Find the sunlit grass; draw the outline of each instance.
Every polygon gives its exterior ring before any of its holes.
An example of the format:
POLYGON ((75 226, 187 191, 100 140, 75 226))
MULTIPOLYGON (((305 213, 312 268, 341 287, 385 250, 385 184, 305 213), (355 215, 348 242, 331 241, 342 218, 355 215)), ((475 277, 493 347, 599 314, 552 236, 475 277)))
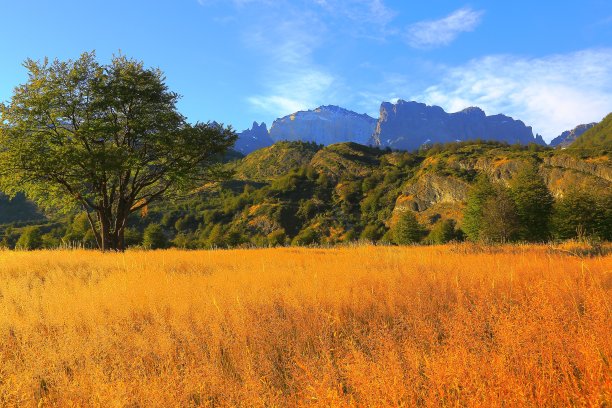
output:
POLYGON ((438 247, 366 247, 327 249, 276 249, 216 251, 129 251, 123 255, 83 251, 0 252, 0 406, 196 406, 293 406, 297 405, 342 406, 476 406, 604 406, 612 404, 612 256, 583 258, 542 246, 483 248, 465 245, 438 247))

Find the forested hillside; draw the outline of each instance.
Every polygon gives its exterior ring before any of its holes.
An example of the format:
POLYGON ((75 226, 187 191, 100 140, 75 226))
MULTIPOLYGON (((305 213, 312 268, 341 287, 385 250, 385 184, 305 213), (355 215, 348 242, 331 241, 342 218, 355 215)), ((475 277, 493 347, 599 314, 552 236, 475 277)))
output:
MULTIPOLYGON (((326 146, 300 142, 281 142, 226 163, 226 169, 234 174, 230 181, 206 184, 185 199, 157 204, 130 218, 125 240, 130 246, 161 247, 174 246, 186 248, 332 244, 363 240, 388 243, 434 243, 466 239, 490 241, 540 241, 580 237, 611 238, 612 213, 612 170, 605 149, 597 149, 587 157, 578 157, 569 150, 555 150, 537 145, 525 146, 479 141, 430 146, 413 153, 378 149, 353 143, 343 143, 326 146)), ((85 214, 72 214, 64 217, 50 216, 43 222, 29 204, 20 199, 15 204, 2 206, 2 244, 9 247, 95 246, 85 214)), ((589 137, 599 141, 597 130, 609 122, 609 118, 582 136, 591 144, 589 137)))

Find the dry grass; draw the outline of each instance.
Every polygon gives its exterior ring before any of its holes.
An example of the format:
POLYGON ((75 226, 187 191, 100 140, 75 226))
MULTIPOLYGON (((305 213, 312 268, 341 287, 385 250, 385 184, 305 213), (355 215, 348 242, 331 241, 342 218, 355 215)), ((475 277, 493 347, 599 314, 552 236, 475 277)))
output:
POLYGON ((105 254, 84 251, 0 252, 0 406, 263 406, 609 406, 612 402, 612 313, 612 256, 580 258, 545 247, 506 247, 490 250, 466 246, 406 248, 370 247, 331 249, 284 249, 193 252, 170 251, 105 254))

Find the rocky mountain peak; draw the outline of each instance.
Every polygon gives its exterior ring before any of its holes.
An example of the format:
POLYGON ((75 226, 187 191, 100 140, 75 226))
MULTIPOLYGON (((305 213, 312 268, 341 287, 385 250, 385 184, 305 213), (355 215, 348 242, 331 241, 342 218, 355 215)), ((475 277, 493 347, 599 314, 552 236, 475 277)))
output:
POLYGON ((419 102, 399 100, 394 104, 387 101, 381 104, 380 117, 370 143, 382 147, 390 147, 403 150, 414 150, 426 143, 443 143, 476 139, 492 140, 526 144, 533 143, 545 144, 542 139, 534 137, 531 127, 526 126, 523 122, 501 114, 497 115, 487 116, 483 110, 477 107, 470 107, 455 113, 448 113, 438 106, 429 106, 419 102))
POLYGON ((333 105, 324 105, 312 110, 300 111, 275 120, 270 130, 270 136, 275 141, 287 140, 292 141, 308 141, 326 145, 350 141, 366 144, 374 130, 377 120, 365 114, 361 114, 333 105))
POLYGON ((248 154, 256 150, 269 146, 273 143, 268 131, 267 126, 263 121, 259 124, 253 121, 252 127, 238 134, 238 138, 234 147, 234 149, 244 154, 248 154))
POLYGON ((587 124, 581 124, 575 127, 574 129, 565 131, 551 141, 550 144, 551 147, 566 147, 572 143, 580 136, 585 132, 597 124, 598 123, 591 123, 587 124))

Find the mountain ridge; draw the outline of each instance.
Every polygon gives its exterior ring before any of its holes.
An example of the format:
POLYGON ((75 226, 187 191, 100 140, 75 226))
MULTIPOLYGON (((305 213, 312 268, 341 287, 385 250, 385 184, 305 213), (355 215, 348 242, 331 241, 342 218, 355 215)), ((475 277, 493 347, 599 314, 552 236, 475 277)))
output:
POLYGON ((487 115, 481 108, 473 106, 457 112, 447 113, 443 108, 414 101, 406 101, 401 99, 396 102, 381 102, 379 119, 335 105, 323 105, 314 109, 298 111, 274 120, 269 130, 265 123, 254 122, 252 127, 240 133, 235 149, 245 154, 280 141, 296 141, 313 142, 327 146, 336 143, 349 142, 382 147, 389 147, 401 150, 414 150, 426 144, 482 139, 524 144, 535 143, 541 145, 547 145, 540 135, 534 135, 532 129, 522 121, 503 114, 487 115))

